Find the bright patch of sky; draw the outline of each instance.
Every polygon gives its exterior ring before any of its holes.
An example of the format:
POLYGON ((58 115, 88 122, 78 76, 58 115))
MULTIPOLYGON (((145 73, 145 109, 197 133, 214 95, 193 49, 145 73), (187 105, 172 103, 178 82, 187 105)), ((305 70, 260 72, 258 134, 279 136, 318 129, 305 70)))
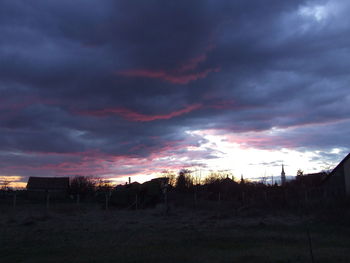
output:
MULTIPOLYGON (((183 167, 179 166, 177 170, 172 170, 176 175, 181 168, 187 168, 194 172, 192 176, 203 179, 212 171, 221 171, 232 174, 236 180, 240 179, 242 174, 245 179, 261 181, 264 177, 269 184, 273 176, 273 180, 278 182, 280 178, 282 164, 284 164, 286 175, 290 178, 297 174, 298 169, 304 170, 304 174, 319 172, 332 169, 341 159, 334 161, 334 156, 344 157, 342 149, 335 148, 326 152, 312 150, 293 148, 273 148, 273 145, 264 147, 256 147, 250 144, 259 144, 263 145, 270 142, 264 139, 265 137, 278 134, 285 132, 283 128, 273 128, 273 129, 255 134, 256 133, 234 134, 224 133, 218 130, 204 130, 186 131, 186 135, 199 136, 203 138, 205 142, 198 147, 189 146, 185 149, 189 152, 211 152, 216 158, 201 159, 199 154, 199 160, 194 157, 191 159, 187 158, 179 162, 188 165, 183 167), (201 166, 191 165, 191 162, 196 163, 201 163, 201 166), (325 155, 331 155, 333 158, 326 158, 325 155)), ((127 182, 130 175, 132 181, 144 182, 156 177, 162 176, 161 170, 151 169, 149 170, 116 178, 110 177, 113 182, 118 184, 127 182)), ((153 159, 153 161, 164 162, 164 167, 168 164, 173 164, 184 156, 171 156, 153 159)))
MULTIPOLYGON (((202 149, 209 148, 218 152, 217 159, 208 159, 206 163, 209 169, 218 170, 227 170, 232 172, 236 179, 240 178, 242 174, 246 178, 256 179, 262 177, 272 178, 270 176, 279 177, 281 173, 281 167, 284 163, 286 175, 295 176, 298 169, 302 169, 306 173, 312 173, 333 167, 334 163, 325 163, 320 156, 323 152, 291 149, 284 148, 280 149, 260 149, 251 147, 244 142, 244 138, 239 135, 217 135, 210 132, 198 130, 191 133, 199 134, 209 141, 201 146, 202 149)), ((332 153, 339 153, 339 149, 333 149, 332 153)))
POLYGON ((325 6, 318 5, 316 6, 304 6, 299 9, 299 14, 302 16, 311 18, 319 22, 327 18, 329 14, 329 7, 325 6))

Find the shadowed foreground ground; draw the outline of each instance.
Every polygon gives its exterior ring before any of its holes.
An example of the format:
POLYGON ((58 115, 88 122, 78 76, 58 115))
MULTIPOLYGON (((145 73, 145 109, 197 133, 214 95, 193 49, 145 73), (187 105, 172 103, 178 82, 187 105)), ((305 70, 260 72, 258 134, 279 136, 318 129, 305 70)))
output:
POLYGON ((157 209, 138 211, 120 211, 116 210, 104 211, 99 208, 89 207, 83 207, 78 211, 70 206, 55 207, 47 214, 42 207, 34 207, 23 209, 17 208, 17 213, 5 211, 5 208, 0 208, 0 248, 1 262, 160 262, 311 262, 308 240, 306 229, 308 224, 311 235, 315 262, 350 262, 350 230, 349 225, 330 220, 326 221, 318 220, 311 216, 303 217, 286 214, 263 216, 254 214, 236 215, 227 213, 175 210, 169 216, 165 216, 157 209))

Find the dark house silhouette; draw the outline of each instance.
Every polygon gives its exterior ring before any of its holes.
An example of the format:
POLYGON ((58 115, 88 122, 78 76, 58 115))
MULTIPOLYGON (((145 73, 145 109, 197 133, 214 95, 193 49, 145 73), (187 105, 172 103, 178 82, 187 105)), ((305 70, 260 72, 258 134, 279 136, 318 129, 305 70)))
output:
POLYGON ((328 193, 332 195, 343 196, 345 195, 350 196, 350 152, 332 171, 330 174, 325 177, 323 181, 325 189, 328 193))
POLYGON ((34 198, 41 198, 48 195, 48 194, 53 197, 58 197, 63 198, 67 196, 69 191, 69 177, 29 177, 29 179, 27 185, 28 196, 34 198))
POLYGON ((155 178, 142 184, 135 182, 124 185, 118 185, 115 190, 112 194, 111 199, 111 204, 122 207, 135 207, 136 205, 141 208, 153 206, 162 201, 168 185, 168 178, 160 177, 162 178, 155 178))
POLYGON ((318 187, 322 185, 323 178, 324 179, 327 175, 327 173, 325 172, 320 172, 318 173, 313 173, 302 175, 297 175, 294 181, 294 184, 299 186, 308 187, 318 187))

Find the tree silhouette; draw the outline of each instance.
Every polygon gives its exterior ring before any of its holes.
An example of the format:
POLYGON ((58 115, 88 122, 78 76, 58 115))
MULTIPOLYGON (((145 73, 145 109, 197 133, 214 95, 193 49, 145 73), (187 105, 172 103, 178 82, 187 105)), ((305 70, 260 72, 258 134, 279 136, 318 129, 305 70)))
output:
POLYGON ((72 194, 78 195, 82 197, 85 197, 89 195, 93 195, 96 186, 96 182, 92 177, 84 176, 75 176, 71 181, 70 186, 70 190, 72 194))
POLYGON ((217 183, 222 181, 227 178, 232 177, 232 174, 228 172, 224 171, 213 171, 204 179, 204 183, 207 184, 217 183))
POLYGON ((0 181, 0 190, 1 190, 5 191, 10 189, 10 186, 9 188, 11 181, 6 178, 5 178, 1 180, 0 181))
POLYGON ((189 189, 193 186, 193 180, 191 176, 191 171, 187 169, 182 169, 181 171, 180 169, 179 175, 177 178, 176 182, 176 186, 175 186, 178 191, 185 191, 189 189))
POLYGON ((303 176, 303 170, 299 169, 298 168, 297 175, 298 176, 303 176))
POLYGON ((168 178, 168 184, 172 186, 175 186, 176 184, 176 174, 174 172, 167 170, 163 170, 162 173, 162 177, 164 177, 168 178))

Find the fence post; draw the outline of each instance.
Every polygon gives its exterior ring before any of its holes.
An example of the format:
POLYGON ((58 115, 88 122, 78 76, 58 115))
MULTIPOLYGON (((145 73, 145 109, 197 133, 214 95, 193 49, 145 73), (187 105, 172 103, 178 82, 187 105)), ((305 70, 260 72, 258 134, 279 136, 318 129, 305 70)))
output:
POLYGON ((48 210, 49 209, 50 201, 50 195, 48 191, 47 190, 46 197, 46 209, 48 210))
POLYGON ((283 192, 284 202, 287 207, 289 206, 288 197, 287 189, 285 188, 283 188, 283 192))
POLYGON ((304 200, 306 206, 308 203, 308 192, 306 188, 305 187, 304 194, 304 200))
POLYGON ((310 233, 309 228, 307 228, 307 232, 309 247, 310 254, 311 258, 311 262, 313 263, 315 262, 314 259, 313 250, 311 237, 310 233))
POLYGON ((138 210, 138 196, 136 193, 135 198, 135 209, 138 210))
POLYGON ((109 202, 108 194, 109 193, 105 192, 105 209, 108 210, 108 200, 109 202))
POLYGON ((195 189, 194 196, 194 200, 195 210, 197 207, 197 192, 195 189))
POLYGON ((13 208, 16 209, 17 195, 18 194, 14 193, 13 200, 13 208))
POLYGON ((165 210, 165 213, 167 216, 169 208, 168 207, 168 197, 167 188, 165 188, 164 191, 164 202, 165 208, 164 206, 165 210))

